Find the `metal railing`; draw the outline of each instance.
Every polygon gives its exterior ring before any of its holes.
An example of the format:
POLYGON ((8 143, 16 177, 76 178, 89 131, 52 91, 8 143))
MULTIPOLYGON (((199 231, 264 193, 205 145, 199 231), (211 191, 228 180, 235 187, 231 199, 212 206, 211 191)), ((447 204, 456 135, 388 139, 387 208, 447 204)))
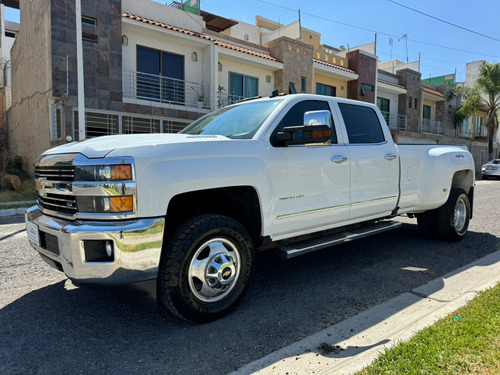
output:
POLYGON ((468 124, 463 124, 459 127, 458 128, 457 135, 462 137, 471 138, 474 136, 476 138, 487 138, 488 136, 488 131, 487 127, 483 126, 479 127, 474 130, 474 125, 471 123, 466 123, 468 124))
POLYGON ((208 85, 157 75, 135 71, 123 70, 123 97, 145 100, 162 103, 166 103, 199 108, 209 108, 209 96, 210 90, 208 85))
POLYGON ((389 127, 389 128, 399 130, 407 130, 407 117, 404 115, 396 114, 392 114, 392 115, 388 112, 385 111, 381 111, 384 118, 389 127))
POLYGON ((420 132, 427 133, 439 134, 443 134, 443 122, 441 121, 436 121, 428 119, 421 119, 420 128, 420 132))
POLYGON ((236 103, 236 102, 245 98, 244 96, 234 95, 235 94, 230 94, 219 92, 217 95, 217 107, 220 108, 236 103))
MULTIPOLYGON (((86 126, 86 138, 92 138, 106 135, 129 134, 171 133, 176 133, 185 128, 191 121, 182 119, 155 117, 144 115, 124 114, 120 112, 104 111, 92 111, 86 110, 85 114, 86 126)), ((73 127, 75 132, 78 133, 78 111, 74 109, 73 120, 73 127)))

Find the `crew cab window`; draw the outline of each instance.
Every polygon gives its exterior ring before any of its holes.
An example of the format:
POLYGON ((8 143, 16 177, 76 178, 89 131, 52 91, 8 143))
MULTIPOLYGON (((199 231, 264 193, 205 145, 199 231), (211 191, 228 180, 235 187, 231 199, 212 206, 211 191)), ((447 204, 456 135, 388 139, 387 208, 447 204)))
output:
POLYGON ((338 103, 346 127, 349 143, 353 144, 376 143, 380 143, 385 141, 384 135, 381 126, 380 122, 376 113, 373 109, 368 107, 342 103, 338 103))
MULTIPOLYGON (((280 144, 276 140, 276 134, 280 131, 285 127, 294 126, 299 126, 304 125, 304 113, 311 111, 325 110, 330 111, 330 107, 326 101, 310 100, 306 100, 297 103, 287 112, 278 125, 274 131, 271 137, 271 144, 276 147, 280 144)), ((332 132, 332 139, 330 143, 337 144, 337 138, 335 130, 335 127, 333 127, 332 132)), ((333 119, 331 119, 331 123, 333 124, 333 119)))

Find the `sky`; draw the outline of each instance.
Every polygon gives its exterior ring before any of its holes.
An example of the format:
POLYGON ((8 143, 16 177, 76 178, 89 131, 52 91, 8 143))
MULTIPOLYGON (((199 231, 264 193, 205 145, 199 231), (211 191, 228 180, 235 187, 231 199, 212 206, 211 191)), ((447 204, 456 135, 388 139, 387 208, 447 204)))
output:
MULTIPOLYGON (((353 47, 374 41, 377 33, 377 54, 381 62, 393 59, 415 61, 420 57, 422 78, 441 76, 457 72, 457 81, 465 81, 466 63, 479 60, 494 62, 500 61, 500 27, 494 27, 500 23, 500 0, 368 0, 325 0, 321 1, 275 0, 201 0, 201 9, 228 18, 254 24, 256 14, 283 24, 288 24, 297 20, 300 9, 302 27, 321 33, 321 43, 336 47, 353 47)), ((5 18, 19 23, 19 12, 5 7, 5 18)), ((159 1, 159 3, 170 3, 169 0, 159 1)))

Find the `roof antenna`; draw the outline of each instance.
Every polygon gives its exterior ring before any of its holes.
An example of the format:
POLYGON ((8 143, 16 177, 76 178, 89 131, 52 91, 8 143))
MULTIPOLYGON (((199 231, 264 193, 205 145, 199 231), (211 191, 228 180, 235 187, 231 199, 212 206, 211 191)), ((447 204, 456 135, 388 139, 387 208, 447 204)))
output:
POLYGON ((274 89, 271 94, 270 97, 271 98, 275 98, 273 97, 279 96, 279 92, 278 89, 274 89))

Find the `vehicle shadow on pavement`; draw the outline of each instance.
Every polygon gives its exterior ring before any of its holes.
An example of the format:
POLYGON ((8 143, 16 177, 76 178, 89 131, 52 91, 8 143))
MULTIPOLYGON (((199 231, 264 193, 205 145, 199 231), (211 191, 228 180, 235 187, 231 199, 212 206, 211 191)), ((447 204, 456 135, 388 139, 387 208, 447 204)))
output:
MULTIPOLYGON (((41 287, 22 296, 0 309, 0 374, 21 373, 51 374, 56 373, 145 373, 192 374, 227 373, 263 356, 390 299, 440 277, 497 250, 500 240, 492 234, 472 232, 460 243, 449 243, 418 238, 416 225, 404 224, 402 229, 288 260, 282 260, 269 253, 258 254, 255 276, 245 299, 237 310, 225 318, 203 325, 192 324, 158 313, 150 293, 143 290, 75 287, 69 280, 46 286, 34 276, 31 280, 34 286, 39 282, 41 287)), ((438 290, 444 285, 442 280, 434 286, 438 290)), ((359 331, 357 327, 352 327, 353 334, 359 331)), ((344 356, 351 355, 351 351, 345 351, 344 356)))

